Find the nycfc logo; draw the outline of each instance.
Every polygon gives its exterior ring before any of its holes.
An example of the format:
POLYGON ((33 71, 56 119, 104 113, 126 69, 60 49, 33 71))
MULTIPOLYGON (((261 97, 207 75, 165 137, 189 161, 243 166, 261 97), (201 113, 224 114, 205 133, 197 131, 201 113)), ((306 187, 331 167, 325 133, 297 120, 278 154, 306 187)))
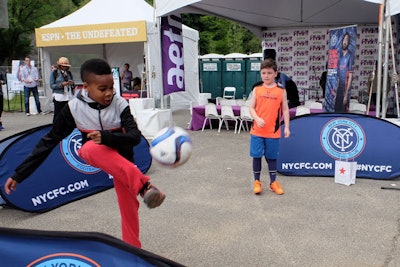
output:
POLYGON ((338 118, 330 121, 322 128, 321 135, 321 143, 324 150, 327 154, 333 158, 338 159, 353 159, 360 155, 364 148, 366 143, 365 135, 362 129, 359 124, 352 120, 345 118, 338 118))
POLYGON ((100 171, 100 169, 94 167, 87 164, 79 157, 78 152, 82 145, 82 139, 81 134, 78 129, 75 129, 68 137, 62 140, 61 145, 61 153, 69 165, 76 170, 86 174, 96 173, 100 171))
POLYGON ((70 266, 91 267, 100 267, 100 264, 97 263, 93 260, 87 257, 78 254, 70 253, 57 253, 59 254, 54 254, 48 255, 38 259, 27 265, 27 267, 36 267, 59 266, 70 266))

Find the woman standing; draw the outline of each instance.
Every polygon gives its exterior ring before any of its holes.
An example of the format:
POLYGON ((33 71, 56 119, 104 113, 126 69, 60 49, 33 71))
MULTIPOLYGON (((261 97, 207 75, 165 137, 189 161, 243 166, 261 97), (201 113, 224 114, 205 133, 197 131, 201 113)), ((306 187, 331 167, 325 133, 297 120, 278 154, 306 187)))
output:
POLYGON ((57 68, 52 71, 50 79, 50 86, 53 91, 54 114, 53 123, 62 108, 73 98, 74 94, 75 85, 72 74, 69 70, 71 66, 67 57, 60 57, 57 63, 57 68))

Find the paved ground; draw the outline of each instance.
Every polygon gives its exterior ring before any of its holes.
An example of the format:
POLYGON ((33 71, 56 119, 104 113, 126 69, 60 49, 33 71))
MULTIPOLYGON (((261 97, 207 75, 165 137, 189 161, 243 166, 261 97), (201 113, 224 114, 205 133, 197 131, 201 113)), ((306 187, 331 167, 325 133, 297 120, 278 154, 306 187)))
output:
MULTIPOLYGON (((356 184, 350 187, 335 184, 332 177, 292 177, 279 175, 279 179, 286 192, 284 196, 278 196, 267 190, 259 196, 252 195, 251 160, 248 155, 248 133, 235 134, 231 131, 224 130, 219 134, 214 130, 190 132, 194 148, 192 156, 188 163, 176 169, 168 169, 154 163, 148 173, 155 184, 167 193, 167 199, 161 207, 150 211, 143 204, 140 209, 141 223, 141 240, 145 249, 188 266, 400 266, 400 191, 379 189, 383 185, 400 184, 398 179, 389 181, 362 179, 357 179, 356 184)), ((114 189, 72 203, 43 214, 33 214, 11 209, 0 209, 0 226, 6 227, 51 230, 80 231, 94 231, 101 232, 120 238, 119 214, 114 189)), ((3 118, 4 130, 0 132, 0 139, 20 131, 51 122, 52 115, 25 117, 24 113, 4 113, 3 118)), ((175 124, 186 128, 189 117, 189 111, 180 111, 173 114, 175 124)), ((262 180, 267 181, 265 171, 262 180)))

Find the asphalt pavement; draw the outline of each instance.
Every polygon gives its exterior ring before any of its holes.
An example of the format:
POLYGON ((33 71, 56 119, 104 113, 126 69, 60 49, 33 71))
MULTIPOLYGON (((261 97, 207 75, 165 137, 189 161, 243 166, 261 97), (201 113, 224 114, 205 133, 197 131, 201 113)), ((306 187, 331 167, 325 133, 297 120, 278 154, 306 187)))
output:
MULTIPOLYGON (((216 129, 201 131, 189 131, 193 144, 193 152, 189 161, 184 165, 174 169, 169 169, 154 162, 147 174, 151 177, 154 184, 166 193, 167 197, 162 206, 151 210, 143 204, 140 208, 141 240, 144 249, 187 266, 350 266, 400 266, 400 190, 382 190, 381 186, 400 186, 400 179, 387 180, 357 179, 355 185, 347 186, 334 183, 334 177, 298 177, 277 175, 285 191, 281 197, 266 189, 260 196, 252 193, 252 161, 248 154, 249 138, 248 132, 235 133, 223 129, 219 135, 216 129)), ((121 232, 118 207, 114 188, 74 202, 42 214, 35 214, 7 208, 0 209, 0 226, 13 228, 68 231, 101 232, 121 239, 121 232)), ((51 123, 53 114, 31 116, 27 117, 21 112, 4 112, 2 118, 5 129, 0 132, 0 139, 40 125, 51 123)), ((185 128, 190 118, 189 110, 173 112, 174 124, 185 128)), ((268 181, 265 162, 263 162, 262 182, 266 185, 268 181)))

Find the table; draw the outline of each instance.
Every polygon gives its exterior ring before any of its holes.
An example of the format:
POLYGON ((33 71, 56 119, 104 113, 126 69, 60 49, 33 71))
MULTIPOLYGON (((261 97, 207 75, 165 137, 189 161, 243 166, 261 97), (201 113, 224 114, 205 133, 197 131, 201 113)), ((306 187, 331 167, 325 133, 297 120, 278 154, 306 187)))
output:
POLYGON ((139 129, 146 138, 153 138, 162 128, 168 127, 172 125, 172 113, 171 109, 159 109, 154 108, 150 109, 146 109, 136 110, 136 114, 135 118, 139 129))
MULTIPOLYGON (((295 107, 290 109, 289 110, 290 118, 292 118, 296 117, 296 113, 297 107, 295 107)), ((310 110, 310 114, 320 113, 324 113, 324 110, 322 109, 317 109, 311 108, 310 110)), ((375 110, 370 110, 368 114, 370 116, 376 116, 376 114, 375 110)), ((352 112, 347 112, 350 113, 352 112)))
POLYGON ((155 107, 155 103, 154 98, 132 98, 130 99, 129 100, 129 105, 131 113, 135 118, 136 116, 137 111, 145 109, 152 109, 155 107))
POLYGON ((198 102, 200 105, 204 105, 207 104, 209 99, 211 99, 211 93, 200 93, 199 95, 198 102))
MULTIPOLYGON (((194 106, 192 109, 192 117, 191 122, 188 129, 195 131, 200 130, 202 129, 205 117, 205 105, 201 105, 199 106, 194 106)), ((240 106, 236 105, 232 106, 233 111, 236 116, 240 116, 240 106)), ((217 104, 217 110, 220 115, 221 112, 221 106, 217 104)), ((208 125, 208 122, 205 124, 208 125)))

